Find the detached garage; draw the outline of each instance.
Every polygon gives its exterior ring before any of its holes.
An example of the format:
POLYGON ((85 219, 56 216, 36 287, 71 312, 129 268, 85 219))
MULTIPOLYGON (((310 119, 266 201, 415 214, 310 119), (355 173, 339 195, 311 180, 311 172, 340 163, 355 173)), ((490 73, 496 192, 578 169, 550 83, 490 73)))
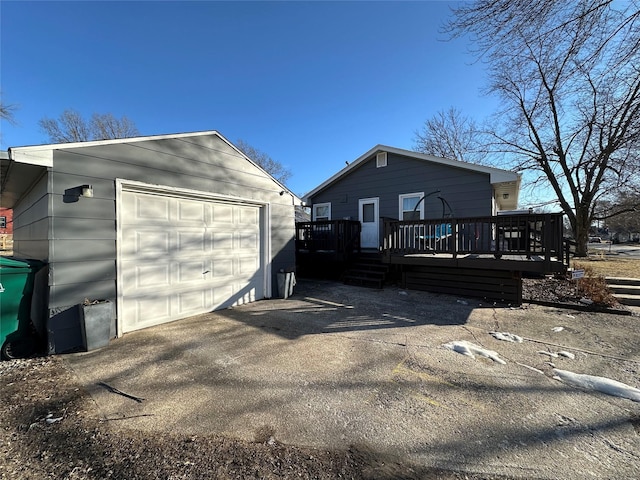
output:
POLYGON ((81 345, 79 307, 85 300, 110 300, 113 305, 112 336, 235 305, 271 297, 276 294, 274 276, 281 269, 291 270, 295 267, 294 234, 294 207, 300 200, 215 131, 77 143, 11 148, 2 162, 2 206, 14 209, 14 257, 44 260, 48 265, 48 275, 42 275, 37 290, 43 305, 33 313, 35 323, 48 332, 49 353, 76 350, 81 345))

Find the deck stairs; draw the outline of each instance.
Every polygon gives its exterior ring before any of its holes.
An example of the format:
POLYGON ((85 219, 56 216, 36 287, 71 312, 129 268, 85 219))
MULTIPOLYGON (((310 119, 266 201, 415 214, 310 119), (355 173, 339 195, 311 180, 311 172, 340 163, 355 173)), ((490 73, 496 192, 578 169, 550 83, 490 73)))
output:
POLYGON ((640 279, 634 278, 606 277, 606 281, 610 290, 611 290, 614 296, 621 304, 631 306, 640 306, 640 279))
POLYGON ((360 253, 349 266, 345 271, 342 278, 344 284, 381 289, 386 281, 389 270, 389 266, 382 263, 382 255, 376 252, 374 253, 360 253))

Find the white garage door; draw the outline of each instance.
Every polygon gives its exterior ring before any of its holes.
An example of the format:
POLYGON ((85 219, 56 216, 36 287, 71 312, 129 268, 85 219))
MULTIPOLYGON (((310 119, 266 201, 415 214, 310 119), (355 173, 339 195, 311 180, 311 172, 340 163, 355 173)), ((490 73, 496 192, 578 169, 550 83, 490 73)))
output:
POLYGON ((261 210, 260 206, 184 198, 129 191, 122 191, 119 219, 120 219, 119 271, 120 321, 123 333, 226 307, 264 298, 265 282, 264 266, 262 261, 261 210))

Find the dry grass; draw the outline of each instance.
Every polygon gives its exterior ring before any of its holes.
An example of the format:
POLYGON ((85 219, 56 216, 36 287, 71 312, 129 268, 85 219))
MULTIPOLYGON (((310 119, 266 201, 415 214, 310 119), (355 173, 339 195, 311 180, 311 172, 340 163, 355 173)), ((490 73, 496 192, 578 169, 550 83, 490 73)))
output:
POLYGON ((586 270, 588 269, 592 270, 594 274, 606 277, 617 277, 640 278, 640 259, 623 258, 604 255, 595 255, 587 258, 572 261, 572 267, 586 270))

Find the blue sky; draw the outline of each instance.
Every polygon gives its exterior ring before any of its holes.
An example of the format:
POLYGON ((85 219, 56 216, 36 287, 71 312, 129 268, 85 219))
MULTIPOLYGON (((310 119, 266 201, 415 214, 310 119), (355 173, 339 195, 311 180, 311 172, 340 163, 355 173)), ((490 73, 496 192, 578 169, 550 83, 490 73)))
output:
POLYGON ((129 116, 144 136, 215 129, 232 142, 242 139, 292 170, 289 186, 296 194, 306 193, 375 145, 380 143, 411 150, 415 131, 435 113, 453 106, 480 122, 495 111, 496 100, 481 93, 486 77, 482 64, 474 63, 465 40, 447 41, 439 29, 450 13, 450 1, 394 2, 17 2, 0 1, 1 40, 1 86, 3 102, 16 105, 15 126, 2 122, 1 148, 48 143, 37 122, 44 117, 56 118, 64 109, 73 108, 88 117, 94 112, 129 116))

